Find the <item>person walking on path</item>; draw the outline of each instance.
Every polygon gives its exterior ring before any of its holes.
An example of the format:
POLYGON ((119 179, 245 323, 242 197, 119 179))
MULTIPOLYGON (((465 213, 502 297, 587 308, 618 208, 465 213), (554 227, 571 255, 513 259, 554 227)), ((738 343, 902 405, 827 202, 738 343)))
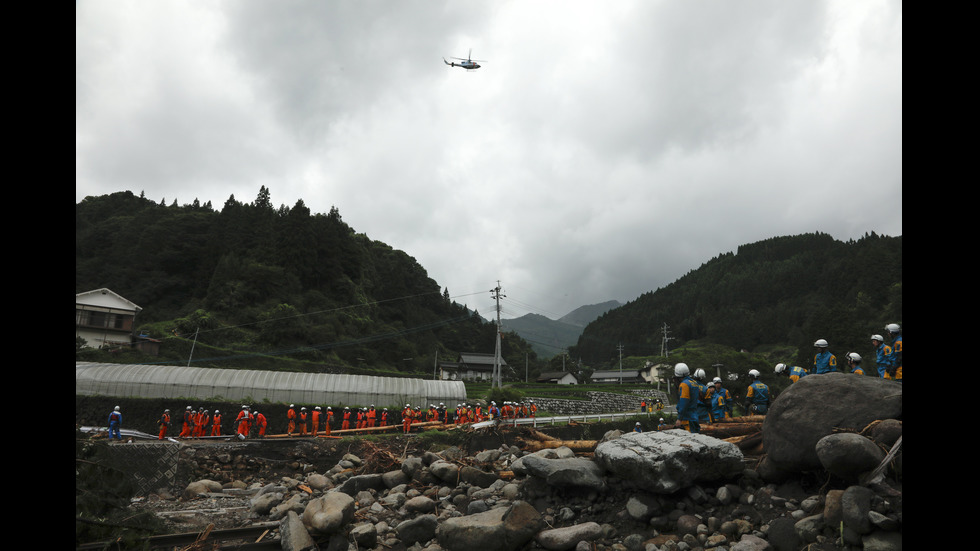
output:
POLYGON ((122 419, 120 406, 115 406, 114 410, 109 414, 108 421, 109 437, 111 441, 113 439, 121 441, 121 425, 122 419))
POLYGON ((315 438, 318 434, 320 424, 321 408, 320 406, 315 406, 313 411, 311 415, 311 435, 315 438))
POLYGON ((163 440, 166 436, 168 430, 171 424, 170 411, 169 409, 165 409, 160 419, 159 424, 159 434, 158 439, 163 440))
POLYGON ((212 419, 212 425, 211 436, 221 436, 221 418, 220 411, 216 409, 212 419))
POLYGON ((190 437, 194 424, 193 420, 194 414, 192 410, 192 407, 188 405, 185 410, 183 414, 183 422, 182 429, 179 435, 182 438, 186 438, 190 437))
POLYGON ((295 431, 297 414, 296 413, 294 404, 290 404, 289 408, 287 411, 287 436, 292 436, 294 431, 295 431))

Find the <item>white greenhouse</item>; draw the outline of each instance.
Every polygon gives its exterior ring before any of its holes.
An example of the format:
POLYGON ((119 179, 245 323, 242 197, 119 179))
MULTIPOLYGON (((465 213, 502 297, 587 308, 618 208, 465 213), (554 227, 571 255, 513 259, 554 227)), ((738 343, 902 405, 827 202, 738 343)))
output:
POLYGON ((369 404, 400 407, 404 404, 458 403, 466 400, 466 392, 463 382, 390 377, 208 368, 154 365, 76 362, 76 395, 91 395, 120 397, 221 399, 238 402, 309 403, 365 406, 369 404))

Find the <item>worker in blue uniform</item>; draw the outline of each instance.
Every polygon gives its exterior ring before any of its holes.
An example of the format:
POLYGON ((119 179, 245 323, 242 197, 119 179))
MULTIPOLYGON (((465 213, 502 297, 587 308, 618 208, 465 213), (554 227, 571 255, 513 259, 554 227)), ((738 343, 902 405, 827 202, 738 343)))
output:
POLYGON ((746 395, 746 410, 751 414, 756 414, 763 415, 767 413, 770 402, 770 396, 768 386, 759 380, 760 373, 755 369, 749 371, 749 376, 754 380, 748 387, 746 395))
POLYGON ((111 441, 113 439, 121 441, 121 415, 120 406, 115 406, 114 410, 110 414, 108 419, 109 437, 111 441))
POLYGON ((791 382, 795 383, 801 378, 807 375, 808 373, 804 368, 797 366, 785 366, 787 364, 777 363, 774 370, 775 374, 789 376, 791 382))
POLYGON ((837 363, 836 356, 828 351, 828 342, 824 339, 819 339, 813 344, 816 351, 814 358, 814 374, 823 374, 837 371, 837 363))
POLYGON ((845 356, 848 364, 848 372, 852 374, 861 375, 865 374, 863 369, 861 366, 862 357, 858 353, 854 352, 850 352, 845 356))
POLYGON ((676 425, 692 433, 700 433, 700 426, 697 408, 701 397, 700 386, 691 375, 689 367, 683 363, 677 363, 674 369, 674 378, 678 389, 677 416, 676 425))
POLYGON ((885 378, 887 372, 894 360, 893 352, 891 347, 880 334, 875 334, 871 336, 871 343, 876 355, 877 370, 879 378, 885 378))
POLYGON ((709 386, 706 382, 706 373, 703 369, 699 368, 694 371, 694 378, 699 387, 699 399, 697 407, 699 424, 708 424, 712 422, 710 401, 708 397, 709 386))
POLYGON ((902 340, 901 329, 899 325, 893 323, 887 325, 886 329, 889 333, 891 340, 891 346, 893 357, 892 364, 886 374, 885 378, 893 379, 901 383, 902 379, 902 340))
POLYGON ((712 417, 714 421, 731 417, 732 401, 731 395, 727 389, 723 388, 720 376, 713 379, 713 385, 708 394, 711 405, 711 409, 712 417))

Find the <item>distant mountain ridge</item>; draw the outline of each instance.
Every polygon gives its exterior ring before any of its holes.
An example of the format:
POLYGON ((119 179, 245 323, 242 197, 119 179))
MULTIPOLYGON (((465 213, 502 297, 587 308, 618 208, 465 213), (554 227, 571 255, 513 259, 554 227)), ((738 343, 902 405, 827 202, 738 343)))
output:
POLYGON ((575 344, 585 327, 590 323, 608 311, 623 305, 615 299, 598 304, 581 306, 557 320, 553 320, 542 315, 530 313, 518 318, 501 320, 504 331, 512 331, 531 344, 532 349, 538 354, 539 358, 548 359, 559 354, 565 349, 575 344))

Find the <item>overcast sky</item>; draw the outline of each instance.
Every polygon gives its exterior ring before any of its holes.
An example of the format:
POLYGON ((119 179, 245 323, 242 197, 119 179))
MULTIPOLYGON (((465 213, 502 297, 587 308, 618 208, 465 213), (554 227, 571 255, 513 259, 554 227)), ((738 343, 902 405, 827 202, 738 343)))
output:
POLYGON ((614 300, 625 302, 666 285, 718 255, 769 237, 823 231, 842 241, 869 233, 902 235, 902 5, 900 1, 727 0, 505 1, 413 0, 177 1, 77 0, 76 5, 76 200, 127 190, 167 204, 210 201, 217 211, 230 196, 247 204, 266 185, 274 205, 291 207, 300 199, 316 214, 335 206, 352 229, 412 255, 457 301, 492 316, 491 288, 501 281, 504 319, 532 312, 556 319, 582 305, 614 300), (442 58, 469 56, 484 65, 475 72, 445 65, 442 58))

